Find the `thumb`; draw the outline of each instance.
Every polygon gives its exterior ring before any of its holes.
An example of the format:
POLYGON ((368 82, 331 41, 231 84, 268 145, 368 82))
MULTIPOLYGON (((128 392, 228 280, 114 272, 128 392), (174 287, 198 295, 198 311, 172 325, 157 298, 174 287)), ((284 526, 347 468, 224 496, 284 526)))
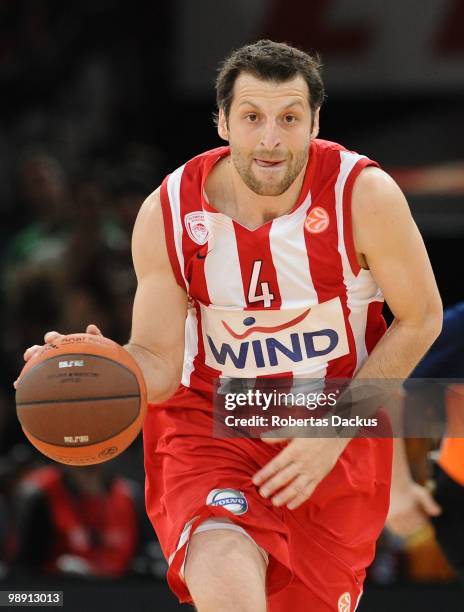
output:
POLYGON ((277 437, 271 436, 273 437, 269 437, 264 434, 260 436, 262 441, 270 445, 275 444, 283 443, 287 441, 287 438, 277 437))
POLYGON ((428 516, 437 516, 441 514, 442 510, 440 506, 435 500, 430 492, 425 488, 423 488, 422 493, 420 497, 420 503, 423 509, 428 516))
POLYGON ((94 324, 89 324, 86 329, 86 333, 96 335, 103 335, 99 328, 94 324))

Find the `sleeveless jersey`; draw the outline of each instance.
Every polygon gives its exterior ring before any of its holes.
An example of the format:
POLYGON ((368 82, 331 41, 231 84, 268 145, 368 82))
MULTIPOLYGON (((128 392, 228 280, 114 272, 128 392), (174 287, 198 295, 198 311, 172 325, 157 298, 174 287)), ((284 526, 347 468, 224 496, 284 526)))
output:
POLYGON ((352 234, 351 197, 354 181, 362 169, 376 163, 335 143, 316 139, 311 144, 302 190, 294 207, 290 212, 251 230, 217 210, 207 201, 204 189, 205 181, 215 162, 231 153, 227 146, 208 151, 190 160, 167 177, 161 186, 161 200, 168 253, 177 282, 189 295, 182 384, 197 390, 211 390, 213 382, 221 377, 244 378, 269 377, 348 378, 353 376, 386 329, 382 315, 383 297, 371 273, 358 266, 352 234))

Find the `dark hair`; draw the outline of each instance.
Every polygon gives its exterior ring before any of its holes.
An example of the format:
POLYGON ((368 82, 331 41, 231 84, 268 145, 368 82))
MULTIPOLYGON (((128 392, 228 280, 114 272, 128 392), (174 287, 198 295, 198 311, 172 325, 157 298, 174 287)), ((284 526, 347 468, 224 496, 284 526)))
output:
POLYGON ((284 82, 298 75, 302 76, 308 85, 310 106, 313 113, 321 106, 325 96, 324 87, 321 76, 321 63, 318 55, 311 55, 285 43, 280 43, 265 39, 234 50, 220 65, 216 83, 216 99, 218 109, 223 109, 227 119, 228 117, 233 97, 234 85, 237 78, 243 71, 260 79, 279 82, 284 82))

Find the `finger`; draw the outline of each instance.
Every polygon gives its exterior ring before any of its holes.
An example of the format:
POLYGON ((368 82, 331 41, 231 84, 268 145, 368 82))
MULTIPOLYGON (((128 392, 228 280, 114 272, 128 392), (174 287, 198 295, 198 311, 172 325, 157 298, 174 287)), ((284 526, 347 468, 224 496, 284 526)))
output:
POLYGON ((280 471, 267 481, 261 488, 259 492, 263 497, 267 498, 279 489, 293 480, 298 473, 298 467, 296 463, 290 463, 287 467, 280 471))
POLYGON ((42 349, 42 345, 32 345, 34 346, 28 348, 24 353, 23 357, 25 361, 27 361, 33 357, 38 351, 42 349))
POLYGON ((441 514, 442 510, 439 504, 438 504, 430 493, 430 492, 424 489, 422 494, 420 498, 420 503, 425 513, 429 516, 437 516, 441 514))
POLYGON ((291 458, 288 447, 282 451, 253 476, 252 481, 257 487, 262 484, 281 470, 285 468, 288 464, 292 462, 292 456, 291 458))
POLYGON ((95 335, 103 335, 99 328, 94 324, 89 324, 86 329, 86 333, 92 334, 95 335))
POLYGON ((44 339, 45 342, 50 344, 63 337, 65 337, 63 335, 58 332, 54 331, 50 331, 45 334, 44 339))
POLYGON ((279 492, 278 494, 271 498, 273 505, 277 506, 281 506, 290 502, 294 499, 303 495, 305 495, 306 491, 309 487, 310 482, 312 482, 312 478, 307 475, 300 474, 294 478, 289 485, 279 492))
POLYGON ((268 437, 263 435, 262 437, 261 435, 261 440, 266 443, 271 445, 273 444, 282 443, 287 441, 287 438, 268 437))
POLYGON ((314 491, 317 485, 316 481, 312 481, 303 493, 297 496, 287 503, 287 508, 290 510, 294 510, 310 498, 314 491))

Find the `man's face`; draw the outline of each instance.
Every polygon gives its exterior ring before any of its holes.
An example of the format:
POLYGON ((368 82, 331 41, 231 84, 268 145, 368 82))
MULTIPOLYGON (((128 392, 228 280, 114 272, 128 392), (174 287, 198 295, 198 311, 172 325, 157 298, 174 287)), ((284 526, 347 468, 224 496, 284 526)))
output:
POLYGON ((306 165, 311 138, 316 137, 318 130, 318 111, 313 119, 309 103, 308 86, 301 75, 284 82, 278 82, 262 80, 248 73, 242 73, 237 78, 234 88, 234 94, 227 122, 224 113, 220 109, 218 130, 220 136, 229 142, 231 149, 231 157, 235 168, 246 185, 256 194, 266 196, 277 196, 283 194, 292 184, 306 165))

